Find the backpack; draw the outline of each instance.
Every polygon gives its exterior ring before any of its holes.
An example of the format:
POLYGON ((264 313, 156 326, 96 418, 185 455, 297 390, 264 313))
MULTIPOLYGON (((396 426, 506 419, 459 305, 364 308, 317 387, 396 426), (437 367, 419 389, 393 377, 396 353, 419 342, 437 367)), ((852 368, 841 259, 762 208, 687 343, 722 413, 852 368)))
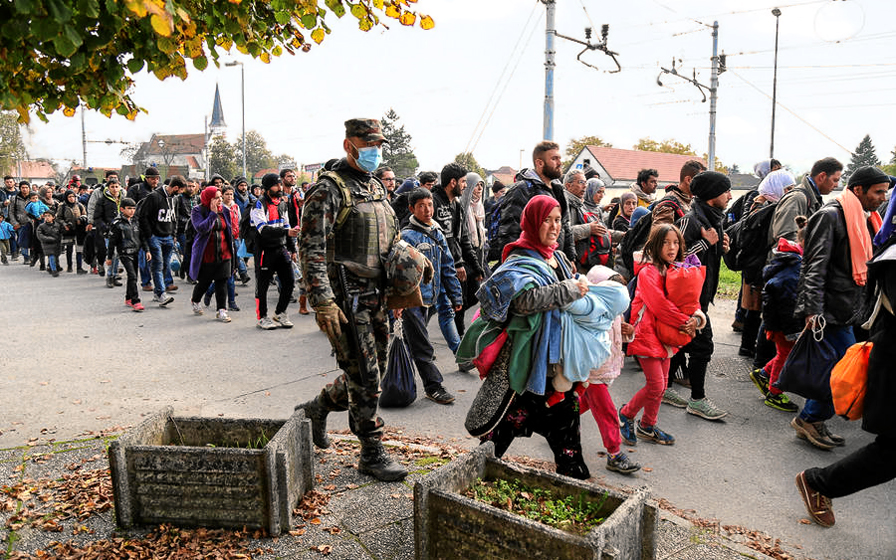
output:
POLYGON ((634 277, 634 258, 633 253, 642 249, 646 243, 653 225, 653 213, 658 206, 665 203, 671 204, 674 207, 676 223, 685 214, 678 202, 673 196, 667 196, 653 204, 649 209, 650 211, 639 219, 634 226, 627 231, 619 245, 619 251, 621 255, 623 266, 629 278, 634 277))
POLYGON ((251 212, 252 208, 247 207, 246 211, 241 216, 239 223, 240 238, 244 243, 246 252, 250 254, 256 254, 258 231, 251 224, 251 212))
POLYGON ((723 256, 726 266, 733 271, 753 270, 764 267, 771 246, 768 241, 769 233, 777 204, 776 202, 762 206, 725 229, 725 233, 729 235, 729 251, 723 256))
MULTIPOLYGON (((599 237, 594 235, 590 235, 576 243, 577 264, 584 266, 583 270, 587 272, 592 267, 598 265, 606 265, 610 262, 612 242, 609 234, 599 237)), ((591 223, 599 220, 598 214, 590 212, 585 212, 584 217, 585 223, 591 223)))

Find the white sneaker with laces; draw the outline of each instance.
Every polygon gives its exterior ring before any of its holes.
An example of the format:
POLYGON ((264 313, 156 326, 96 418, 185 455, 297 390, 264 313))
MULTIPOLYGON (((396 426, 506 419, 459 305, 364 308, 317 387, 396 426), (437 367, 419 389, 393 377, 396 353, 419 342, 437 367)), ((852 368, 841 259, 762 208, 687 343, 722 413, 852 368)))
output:
POLYGON ((283 313, 274 315, 273 318, 273 322, 284 328, 291 328, 295 325, 290 321, 288 314, 284 311, 283 313))
POLYGON ((193 313, 197 315, 202 315, 204 312, 200 303, 198 302, 191 302, 192 308, 193 313))
POLYGON ((226 310, 227 309, 219 309, 217 312, 216 316, 216 320, 217 320, 221 322, 227 323, 231 322, 231 319, 228 314, 226 310))

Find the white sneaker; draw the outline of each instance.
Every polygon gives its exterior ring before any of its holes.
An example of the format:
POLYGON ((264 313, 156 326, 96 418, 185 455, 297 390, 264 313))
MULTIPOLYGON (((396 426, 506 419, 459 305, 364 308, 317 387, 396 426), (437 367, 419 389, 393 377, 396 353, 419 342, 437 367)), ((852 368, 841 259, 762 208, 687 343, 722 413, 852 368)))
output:
POLYGON ((204 312, 200 303, 198 302, 191 302, 192 308, 193 313, 197 315, 202 315, 204 312))
POLYGON ((257 323, 257 327, 266 330, 271 330, 277 328, 273 321, 266 316, 260 319, 257 323))
POLYGON ((163 294, 158 295, 154 295, 152 301, 158 303, 160 307, 164 307, 174 301, 174 298, 165 292, 161 293, 163 294))
POLYGON ((279 324, 280 327, 287 328, 292 328, 294 325, 290 320, 287 313, 283 312, 284 313, 273 315, 273 322, 279 324))
POLYGON ((226 309, 219 309, 217 312, 216 316, 216 320, 217 320, 221 322, 227 323, 231 322, 231 318, 228 315, 226 309))

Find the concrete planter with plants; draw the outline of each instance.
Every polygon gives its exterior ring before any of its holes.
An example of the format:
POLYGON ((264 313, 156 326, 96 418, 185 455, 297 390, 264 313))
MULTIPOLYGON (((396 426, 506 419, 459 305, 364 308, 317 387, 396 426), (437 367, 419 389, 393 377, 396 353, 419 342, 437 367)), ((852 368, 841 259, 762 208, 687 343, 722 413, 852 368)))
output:
POLYGON ((172 408, 168 407, 150 417, 110 445, 109 452, 117 521, 121 527, 163 523, 186 526, 266 529, 270 535, 277 535, 291 527, 293 509, 303 494, 314 487, 311 455, 310 422, 304 419, 304 411, 298 411, 287 420, 174 417, 172 408))
POLYGON ((494 558, 526 560, 544 559, 643 560, 656 558, 657 508, 647 503, 648 489, 644 486, 630 495, 605 487, 572 479, 541 470, 518 467, 495 458, 493 444, 487 443, 458 458, 417 482, 414 491, 415 553, 416 560, 494 558), (487 480, 514 480, 545 489, 558 496, 590 496, 601 503, 603 522, 582 537, 500 509, 463 495, 478 479, 487 480))

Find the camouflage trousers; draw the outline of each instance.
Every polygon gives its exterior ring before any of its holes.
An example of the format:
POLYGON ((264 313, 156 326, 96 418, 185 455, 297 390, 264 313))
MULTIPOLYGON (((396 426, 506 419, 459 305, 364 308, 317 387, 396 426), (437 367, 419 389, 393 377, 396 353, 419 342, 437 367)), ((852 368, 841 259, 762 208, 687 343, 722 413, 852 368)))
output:
POLYGON ((332 382, 325 386, 320 395, 321 402, 328 411, 349 411, 349 423, 351 431, 359 437, 381 437, 385 423, 377 414, 381 378, 385 375, 389 329, 389 322, 382 299, 374 295, 361 297, 355 316, 355 323, 359 341, 357 346, 348 338, 353 335, 347 325, 342 325, 342 335, 336 340, 330 339, 339 367, 344 371, 332 382), (361 349, 361 356, 357 355, 356 347, 361 349))

